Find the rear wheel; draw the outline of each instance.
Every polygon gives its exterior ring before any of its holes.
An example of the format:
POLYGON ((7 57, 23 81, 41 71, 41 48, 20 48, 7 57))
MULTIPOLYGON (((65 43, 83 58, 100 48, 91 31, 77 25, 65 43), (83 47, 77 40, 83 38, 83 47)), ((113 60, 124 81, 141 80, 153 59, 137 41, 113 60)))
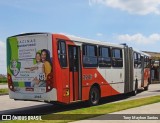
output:
POLYGON ((149 87, 149 85, 148 83, 146 87, 144 87, 144 90, 147 91, 149 87))
POLYGON ((100 92, 98 88, 96 87, 92 87, 89 94, 89 104, 90 106, 94 106, 98 104, 100 99, 100 92))
POLYGON ((131 95, 133 96, 137 95, 138 91, 138 83, 136 81, 135 85, 135 89, 136 90, 132 91, 131 95))

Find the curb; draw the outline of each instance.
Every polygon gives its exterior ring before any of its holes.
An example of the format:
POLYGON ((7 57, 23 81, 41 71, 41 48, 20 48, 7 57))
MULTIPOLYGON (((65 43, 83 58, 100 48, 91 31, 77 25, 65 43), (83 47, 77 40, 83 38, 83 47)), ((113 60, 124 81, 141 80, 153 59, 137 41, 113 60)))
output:
POLYGON ((3 93, 5 94, 0 94, 0 96, 9 95, 8 93, 3 93))

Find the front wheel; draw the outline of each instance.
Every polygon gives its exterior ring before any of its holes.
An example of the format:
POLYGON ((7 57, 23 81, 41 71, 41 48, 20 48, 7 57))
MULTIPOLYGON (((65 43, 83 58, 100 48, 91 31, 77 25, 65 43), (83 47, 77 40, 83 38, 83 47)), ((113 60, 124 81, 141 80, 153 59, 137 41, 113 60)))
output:
POLYGON ((89 94, 89 104, 90 106, 94 106, 98 104, 100 99, 100 93, 98 88, 96 87, 92 87, 89 94))

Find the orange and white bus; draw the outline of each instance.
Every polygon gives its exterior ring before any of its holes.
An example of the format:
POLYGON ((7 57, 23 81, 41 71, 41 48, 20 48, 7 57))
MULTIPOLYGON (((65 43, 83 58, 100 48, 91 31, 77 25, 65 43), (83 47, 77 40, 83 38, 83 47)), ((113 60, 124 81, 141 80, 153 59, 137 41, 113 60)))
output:
POLYGON ((84 101, 88 100, 90 105, 97 105, 100 98, 120 94, 127 93, 131 93, 136 95, 138 89, 143 89, 147 90, 149 85, 150 77, 150 67, 149 63, 150 56, 147 54, 133 49, 125 45, 121 45, 87 39, 82 38, 68 35, 61 34, 41 33, 26 33, 13 36, 7 38, 7 71, 8 79, 9 95, 11 99, 20 100, 37 100, 51 102, 59 102, 68 104, 69 103, 80 101, 84 101))

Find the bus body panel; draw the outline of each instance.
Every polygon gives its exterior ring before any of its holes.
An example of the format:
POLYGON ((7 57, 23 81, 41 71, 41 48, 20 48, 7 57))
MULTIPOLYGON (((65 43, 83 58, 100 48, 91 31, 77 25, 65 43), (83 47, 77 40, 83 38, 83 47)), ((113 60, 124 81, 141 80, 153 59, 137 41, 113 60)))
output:
POLYGON ((147 87, 149 83, 150 79, 150 69, 149 68, 145 68, 144 71, 144 82, 142 83, 142 87, 147 87))
MULTIPOLYGON (((119 92, 120 93, 124 93, 124 69, 122 68, 123 69, 113 68, 103 69, 99 68, 98 70, 99 72, 105 79, 106 80, 108 81, 108 85, 109 83, 112 87, 113 88, 119 92)), ((114 93, 113 94, 114 96, 114 93)))
POLYGON ((141 78, 142 74, 141 75, 142 69, 140 68, 135 68, 134 71, 134 81, 137 81, 138 85, 138 88, 141 88, 141 80, 142 82, 141 78))
MULTIPOLYGON (((121 87, 117 86, 114 86, 117 84, 113 83, 111 86, 104 76, 102 76, 98 69, 94 68, 90 69, 91 68, 84 68, 81 60, 82 72, 82 99, 80 100, 88 100, 89 98, 89 92, 92 85, 96 83, 99 84, 102 89, 101 97, 109 96, 118 94, 123 93, 121 88, 122 86, 124 89, 124 84, 120 85, 121 87), (115 89, 119 88, 119 92, 115 89)), ((62 69, 59 63, 58 59, 55 59, 55 66, 56 71, 55 76, 57 84, 57 89, 59 93, 58 94, 58 99, 61 103, 62 102, 68 103, 74 101, 73 98, 73 92, 72 81, 72 77, 69 72, 69 67, 63 68, 62 69), (65 93, 69 90, 69 95, 66 95, 65 97, 65 93), (66 87, 67 85, 67 89, 66 87), (62 77, 59 77, 60 76, 62 77)), ((66 37, 62 35, 58 35, 54 34, 53 37, 54 47, 55 45, 54 49, 55 57, 58 57, 56 52, 57 48, 56 49, 57 43, 57 39, 66 40, 66 50, 68 50, 68 46, 73 45, 71 46, 77 45, 75 46, 79 45, 78 46, 82 45, 82 43, 78 43, 73 41, 67 37, 66 37)), ((81 58, 82 60, 82 56, 81 54, 81 58)), ((119 82, 117 78, 116 80, 119 82)))

